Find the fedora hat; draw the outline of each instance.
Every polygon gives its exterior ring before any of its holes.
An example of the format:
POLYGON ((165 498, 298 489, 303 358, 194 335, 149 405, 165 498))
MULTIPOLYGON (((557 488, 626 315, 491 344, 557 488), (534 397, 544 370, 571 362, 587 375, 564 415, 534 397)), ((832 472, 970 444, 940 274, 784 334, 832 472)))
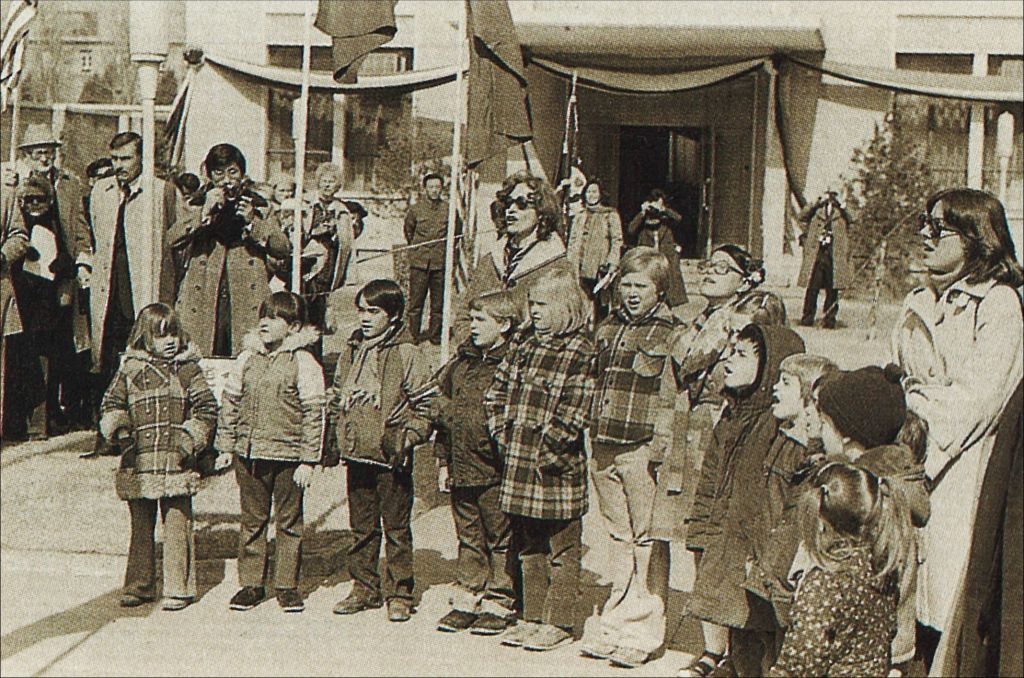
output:
POLYGON ((44 146, 60 146, 61 142, 55 138, 49 125, 42 123, 37 123, 29 125, 21 142, 18 147, 20 149, 26 149, 44 146))

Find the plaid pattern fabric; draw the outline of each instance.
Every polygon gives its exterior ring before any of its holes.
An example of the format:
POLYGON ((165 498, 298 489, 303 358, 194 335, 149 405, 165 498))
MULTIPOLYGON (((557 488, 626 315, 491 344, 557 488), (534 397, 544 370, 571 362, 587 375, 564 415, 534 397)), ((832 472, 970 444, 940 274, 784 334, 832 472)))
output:
POLYGON ((490 430, 505 461, 500 496, 501 509, 507 513, 546 520, 565 520, 581 516, 587 510, 585 460, 583 432, 588 423, 594 387, 594 354, 592 341, 582 331, 555 337, 538 337, 530 327, 515 338, 483 399, 490 430))
MULTIPOLYGON (((660 398, 662 382, 671 348, 675 339, 676 325, 674 318, 665 304, 659 303, 647 316, 633 322, 623 309, 618 309, 598 327, 596 334, 598 383, 591 413, 591 438, 598 442, 616 444, 631 444, 649 442, 654 436, 659 409, 672 409, 675 400, 664 401, 660 398)), ((667 376, 675 382, 670 369, 667 376)))

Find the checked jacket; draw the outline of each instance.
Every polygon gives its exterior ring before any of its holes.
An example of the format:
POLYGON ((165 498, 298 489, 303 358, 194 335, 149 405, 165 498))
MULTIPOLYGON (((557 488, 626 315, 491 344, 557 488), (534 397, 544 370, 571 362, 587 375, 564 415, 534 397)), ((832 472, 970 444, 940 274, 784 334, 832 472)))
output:
POLYGON ((483 400, 489 429, 504 460, 500 497, 501 509, 510 514, 546 520, 566 520, 582 516, 587 510, 586 485, 586 458, 582 435, 588 424, 594 388, 594 353, 592 341, 583 330, 555 336, 538 336, 531 327, 516 335, 483 400))

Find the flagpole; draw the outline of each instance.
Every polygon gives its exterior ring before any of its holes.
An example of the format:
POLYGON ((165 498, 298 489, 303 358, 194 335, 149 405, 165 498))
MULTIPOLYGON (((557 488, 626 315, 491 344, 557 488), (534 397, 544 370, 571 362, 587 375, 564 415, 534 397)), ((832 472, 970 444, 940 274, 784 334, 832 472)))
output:
POLYGON ((301 295, 301 265, 303 226, 302 214, 305 176, 305 165, 311 72, 311 50, 313 14, 315 0, 307 0, 304 15, 304 36, 302 58, 302 75, 295 145, 295 169, 296 197, 292 237, 292 262, 291 291, 301 295))
POLYGON ((456 201, 459 197, 458 183, 461 177, 461 136, 463 123, 466 113, 467 98, 464 85, 464 71, 468 63, 469 55, 469 40, 467 32, 467 1, 460 2, 462 9, 459 20, 459 33, 460 41, 459 64, 456 72, 457 108, 454 118, 453 138, 451 160, 451 176, 449 192, 449 208, 446 232, 445 253, 445 272, 442 314, 441 363, 447 362, 451 352, 452 307, 456 213, 456 201))
POLYGON ((11 132, 8 138, 10 146, 9 151, 9 161, 13 171, 17 156, 17 135, 20 122, 21 105, 20 88, 20 82, 14 89, 12 93, 12 109, 11 132))

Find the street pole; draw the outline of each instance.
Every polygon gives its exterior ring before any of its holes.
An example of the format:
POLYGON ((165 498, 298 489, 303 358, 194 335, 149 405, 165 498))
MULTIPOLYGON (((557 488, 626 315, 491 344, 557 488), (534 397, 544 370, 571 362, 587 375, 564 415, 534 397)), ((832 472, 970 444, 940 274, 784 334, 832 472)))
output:
POLYGON ((462 10, 459 21, 459 35, 461 43, 459 53, 459 65, 456 72, 457 106, 454 118, 453 140, 451 158, 451 175, 449 191, 449 206, 445 246, 445 273, 442 312, 441 363, 446 363, 451 353, 452 303, 453 288, 455 232, 457 208, 456 207, 459 196, 458 184, 461 176, 461 136, 463 123, 466 113, 467 96, 464 85, 464 72, 468 64, 469 54, 468 50, 469 44, 467 32, 467 2, 461 2, 462 10))
POLYGON ((304 15, 304 37, 302 59, 302 76, 300 96, 297 109, 293 108, 293 119, 295 123, 295 170, 296 196, 292 238, 292 264, 291 291, 296 294, 301 294, 301 265, 303 226, 302 214, 305 174, 305 163, 308 123, 309 99, 311 72, 311 53, 312 27, 315 14, 314 0, 307 0, 304 15))
POLYGON ((168 42, 165 30, 165 3, 140 0, 131 0, 129 6, 129 34, 132 61, 138 65, 139 94, 142 110, 142 144, 141 207, 150 217, 151 228, 137 235, 147 239, 151 256, 150 276, 150 293, 147 303, 158 303, 164 247, 164 235, 163 220, 158 217, 161 197, 155 195, 155 99, 159 66, 167 56, 168 42))

